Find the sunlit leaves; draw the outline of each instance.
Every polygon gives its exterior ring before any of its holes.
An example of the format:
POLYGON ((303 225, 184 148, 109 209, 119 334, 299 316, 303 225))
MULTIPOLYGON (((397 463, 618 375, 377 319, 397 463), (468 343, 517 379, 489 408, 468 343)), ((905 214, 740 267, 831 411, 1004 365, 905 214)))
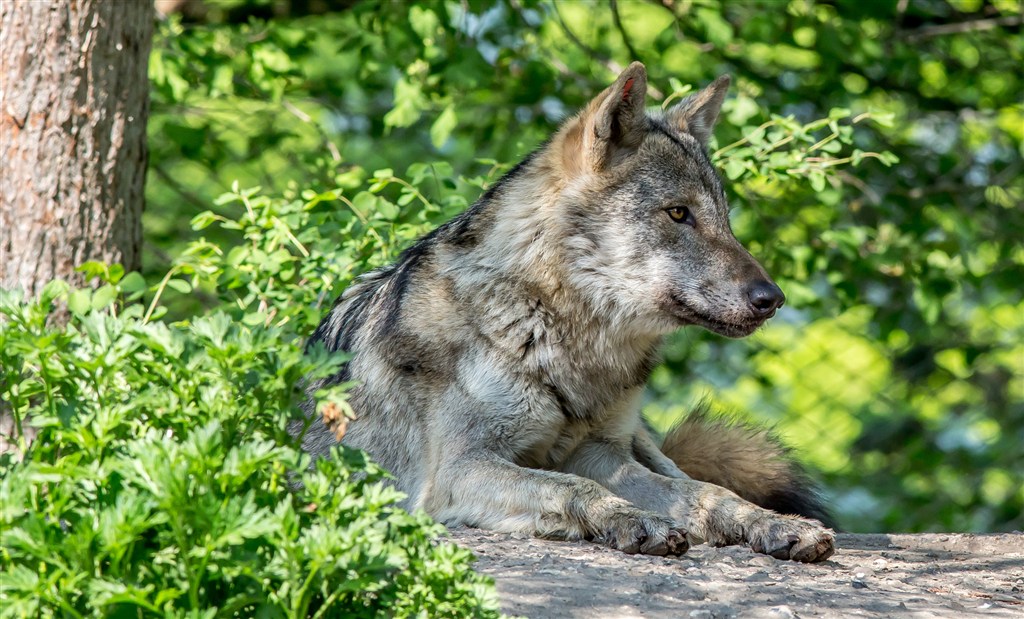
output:
MULTIPOLYGON (((297 406, 304 375, 337 369, 340 359, 319 349, 306 357, 296 341, 280 329, 234 320, 219 312, 174 324, 142 320, 142 307, 128 303, 117 313, 103 291, 126 292, 116 281, 84 296, 62 284, 48 285, 45 299, 25 303, 18 292, 0 291, 0 316, 5 323, 0 340, 0 397, 15 423, 0 461, 1 617, 121 616, 205 617, 216 618, 263 616, 306 619, 314 608, 320 617, 435 616, 498 616, 488 583, 469 569, 470 553, 434 539, 443 530, 423 515, 397 510, 398 492, 379 485, 384 473, 361 453, 336 447, 330 460, 311 461, 286 431, 288 423, 302 423, 297 406), (52 301, 78 299, 68 326, 55 331, 45 325, 52 301), (30 425, 36 434, 31 442, 24 439, 30 425)), ((344 403, 345 384, 320 393, 327 402, 344 403)), ((113 280, 120 271, 90 265, 90 273, 113 280)))

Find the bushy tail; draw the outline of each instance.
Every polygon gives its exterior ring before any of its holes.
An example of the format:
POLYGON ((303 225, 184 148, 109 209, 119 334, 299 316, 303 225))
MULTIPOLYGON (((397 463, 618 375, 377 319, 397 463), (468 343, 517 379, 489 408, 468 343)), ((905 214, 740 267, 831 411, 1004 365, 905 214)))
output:
POLYGON ((783 514, 793 514, 816 519, 834 528, 834 522, 816 486, 773 432, 768 429, 738 422, 711 414, 706 405, 701 405, 670 431, 663 442, 662 451, 684 472, 691 478, 725 487, 752 503, 783 514))

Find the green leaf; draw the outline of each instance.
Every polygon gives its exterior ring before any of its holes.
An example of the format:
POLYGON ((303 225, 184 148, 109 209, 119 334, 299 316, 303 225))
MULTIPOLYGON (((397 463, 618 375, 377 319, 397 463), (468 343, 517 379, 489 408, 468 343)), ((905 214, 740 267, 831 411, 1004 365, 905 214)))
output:
POLYGON ((430 132, 431 140, 435 148, 441 148, 447 140, 456 126, 458 122, 454 104, 449 104, 435 120, 431 127, 430 132))
POLYGON ((889 112, 873 112, 870 117, 874 123, 885 128, 892 128, 895 123, 895 113, 889 112))
POLYGON ((176 278, 173 278, 167 281, 167 287, 183 294, 188 294, 192 291, 192 287, 190 283, 184 280, 176 278))
MULTIPOLYGON (((204 211, 193 217, 190 223, 193 230, 201 230, 206 228, 217 220, 218 216, 211 211, 204 211)), ((230 200, 227 200, 221 204, 228 202, 230 200)), ((225 196, 231 194, 224 194, 225 196)))
POLYGON ((250 312, 243 315, 242 320, 243 324, 252 326, 261 325, 265 323, 267 319, 267 314, 264 312, 250 312))
POLYGON ((40 303, 44 306, 49 305, 52 301, 65 294, 69 289, 69 285, 62 280, 53 280, 46 283, 40 293, 40 303))
POLYGON ((101 287, 96 290, 92 297, 91 304, 93 310, 100 310, 105 308, 112 304, 116 298, 118 293, 116 288, 113 286, 108 284, 101 287))
POLYGON ((440 26, 440 22, 437 16, 432 10, 415 5, 412 5, 409 11, 409 23, 413 30, 422 40, 426 41, 433 40, 438 34, 440 26))
POLYGON ((725 166, 725 173, 728 179, 735 180, 742 176, 746 169, 746 166, 744 162, 734 158, 726 159, 725 166))
POLYGON ((837 107, 833 108, 829 111, 828 118, 831 120, 837 120, 849 117, 851 114, 851 110, 847 108, 837 107))
POLYGON ((820 192, 824 190, 826 185, 826 178, 824 173, 819 170, 811 170, 808 174, 808 178, 812 189, 816 192, 820 192))
POLYGON ((842 148, 842 143, 837 140, 833 140, 822 145, 820 148, 823 152, 834 154, 839 152, 842 148))
POLYGON ((79 289, 71 292, 68 296, 68 307, 71 312, 78 315, 83 315, 89 312, 92 307, 92 292, 88 289, 79 289))
POLYGON ((699 8, 696 12, 697 21, 702 24, 704 28, 709 41, 718 46, 724 46, 728 44, 732 41, 733 35, 732 25, 716 10, 711 9, 699 8))
POLYGON ((395 83, 394 106, 383 118, 386 127, 407 127, 419 120, 422 111, 427 104, 419 85, 411 83, 404 78, 395 83))
POLYGON ((123 291, 130 293, 141 291, 146 288, 146 284, 145 280, 141 274, 133 271, 127 274, 120 283, 120 286, 123 291))
POLYGON ((99 278, 105 282, 108 271, 108 267, 105 263, 97 261, 86 261, 78 267, 75 270, 84 274, 86 281, 90 280, 94 278, 99 278))
POLYGON ((398 217, 400 210, 396 204, 384 199, 379 199, 376 205, 375 217, 386 220, 393 220, 398 217))
MULTIPOLYGON (((214 199, 214 204, 219 206, 231 203, 240 200, 240 196, 237 194, 237 190, 233 190, 235 191, 231 193, 224 193, 220 195, 214 199)), ((235 184, 237 187, 237 180, 235 184)))

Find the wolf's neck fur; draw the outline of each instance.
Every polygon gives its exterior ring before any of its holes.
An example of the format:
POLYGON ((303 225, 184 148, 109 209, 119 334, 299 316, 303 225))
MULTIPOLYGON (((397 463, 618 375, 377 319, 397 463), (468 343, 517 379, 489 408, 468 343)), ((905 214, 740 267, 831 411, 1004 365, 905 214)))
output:
POLYGON ((580 270, 575 260, 594 249, 575 227, 565 208, 579 190, 570 181, 556 180, 554 185, 548 184, 549 179, 565 179, 559 169, 561 157, 556 151, 557 137, 555 142, 527 159, 521 168, 502 181, 497 190, 482 197, 477 217, 486 217, 490 229, 477 244, 453 257, 460 274, 456 279, 480 311, 492 313, 498 308, 507 307, 510 315, 516 315, 518 307, 526 306, 545 334, 546 345, 559 347, 582 365, 601 365, 604 371, 615 368, 630 383, 645 381, 664 334, 614 301, 615 295, 603 294, 598 277, 590 281, 573 275, 580 270), (506 282, 516 282, 513 286, 501 285, 506 282))

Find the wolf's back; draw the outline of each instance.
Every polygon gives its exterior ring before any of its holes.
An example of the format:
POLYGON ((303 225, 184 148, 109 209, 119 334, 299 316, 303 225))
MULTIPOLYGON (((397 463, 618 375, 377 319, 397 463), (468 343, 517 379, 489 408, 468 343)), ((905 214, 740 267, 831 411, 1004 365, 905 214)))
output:
POLYGON ((793 514, 816 519, 834 528, 833 520, 816 486, 777 437, 768 429, 741 423, 711 414, 705 405, 701 405, 670 431, 662 444, 662 451, 684 472, 691 478, 725 487, 748 501, 783 514, 793 514))

